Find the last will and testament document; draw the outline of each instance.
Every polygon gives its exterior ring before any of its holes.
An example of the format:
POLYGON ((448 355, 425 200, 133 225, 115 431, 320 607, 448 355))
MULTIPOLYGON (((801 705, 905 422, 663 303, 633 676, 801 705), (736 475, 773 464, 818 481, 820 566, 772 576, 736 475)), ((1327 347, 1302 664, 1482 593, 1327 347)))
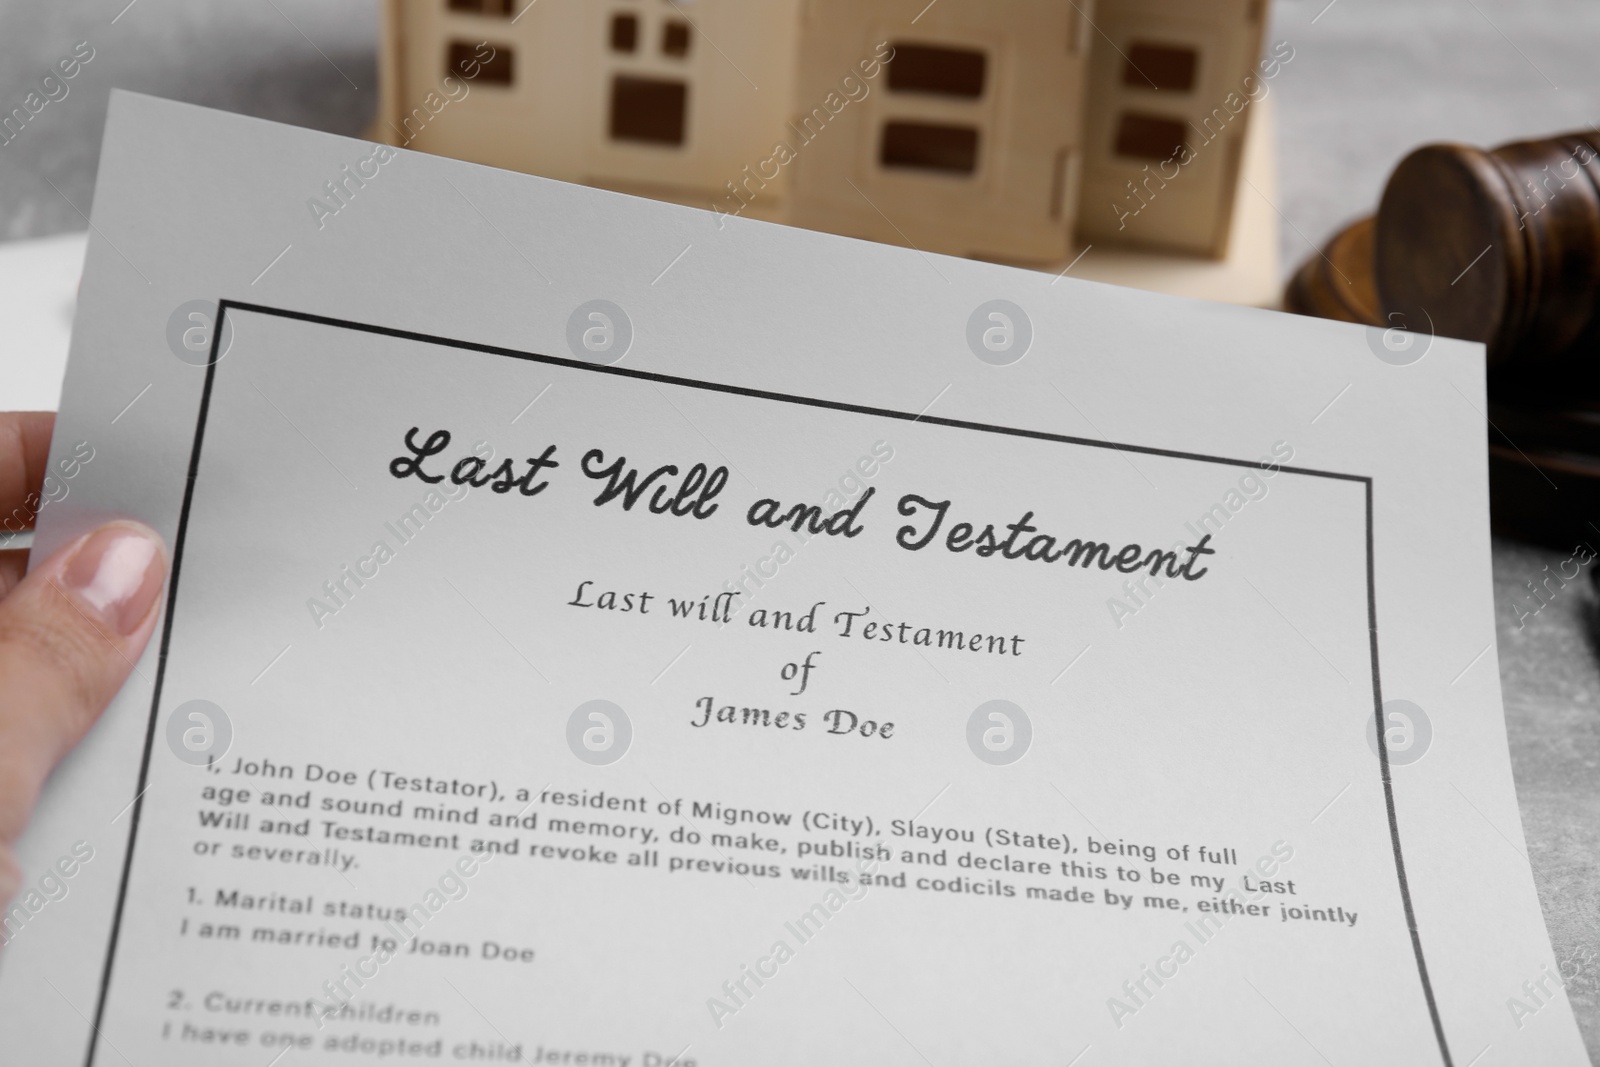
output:
POLYGON ((1533 892, 1506 750, 1491 621, 1481 347, 1163 297, 734 219, 125 94, 114 98, 54 452, 74 473, 40 520, 41 551, 117 511, 162 529, 175 551, 162 628, 103 722, 54 777, 21 851, 29 873, 0 955, 0 1022, 9 1061, 90 1065, 459 1062, 627 1065, 992 1064, 1579 1064, 1585 1060, 1533 892))

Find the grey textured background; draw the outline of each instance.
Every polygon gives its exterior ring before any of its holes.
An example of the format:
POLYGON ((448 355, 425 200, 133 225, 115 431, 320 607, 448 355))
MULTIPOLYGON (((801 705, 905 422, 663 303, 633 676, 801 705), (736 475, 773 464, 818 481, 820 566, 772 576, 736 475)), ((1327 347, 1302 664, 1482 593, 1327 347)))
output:
MULTIPOLYGON (((1594 58, 1600 35, 1600 5, 1590 0, 1333 0, 1277 0, 1272 37, 1292 43, 1296 57, 1273 83, 1279 106, 1280 209, 1290 222, 1282 236, 1287 271, 1346 219, 1370 210, 1393 163, 1416 143, 1447 138, 1482 144, 1588 126, 1600 117, 1600 79, 1594 58)), ((116 86, 342 133, 359 135, 377 105, 375 0, 138 0, 0 1, 0 102, 7 111, 77 41, 88 40, 97 52, 64 100, 50 104, 14 143, 0 150, 0 240, 38 236, 85 227, 108 89, 116 86)), ((1525 583, 1569 554, 1497 540, 1494 555, 1502 680, 1523 824, 1558 965, 1579 972, 1567 989, 1591 1050, 1600 1051, 1600 681, 1597 599, 1587 581, 1574 584, 1518 631, 1512 609, 1525 583)))

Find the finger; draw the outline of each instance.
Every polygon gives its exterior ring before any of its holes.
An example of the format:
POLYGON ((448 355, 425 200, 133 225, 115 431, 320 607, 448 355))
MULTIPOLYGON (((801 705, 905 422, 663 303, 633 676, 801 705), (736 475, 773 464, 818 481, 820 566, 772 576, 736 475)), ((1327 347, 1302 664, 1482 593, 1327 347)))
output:
POLYGON ((4 598, 20 583, 25 574, 29 551, 25 549, 0 550, 0 599, 4 598))
POLYGON ((0 604, 0 748, 0 847, 15 842, 25 825, 39 791, 55 764, 82 736, 125 681, 154 628, 168 561, 158 534, 140 524, 118 520, 77 539, 37 567, 0 604))
POLYGON ((0 413, 0 529, 12 532, 32 527, 39 506, 55 415, 49 412, 0 413))

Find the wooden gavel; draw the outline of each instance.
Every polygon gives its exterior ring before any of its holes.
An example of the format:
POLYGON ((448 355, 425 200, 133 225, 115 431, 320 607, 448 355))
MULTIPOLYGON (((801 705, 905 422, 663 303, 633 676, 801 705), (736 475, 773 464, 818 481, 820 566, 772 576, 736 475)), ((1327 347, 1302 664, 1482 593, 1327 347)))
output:
POLYGON ((1517 377, 1561 365, 1580 370, 1600 338, 1600 130, 1510 143, 1491 150, 1456 144, 1428 144, 1405 157, 1389 179, 1370 237, 1377 299, 1384 319, 1414 329, 1486 343, 1489 367, 1498 375, 1517 377))
MULTIPOLYGON (((1455 144, 1424 145, 1400 161, 1387 183, 1378 212, 1346 226, 1300 268, 1284 292, 1287 310, 1382 328, 1385 348, 1404 331, 1481 341, 1487 347, 1487 437, 1491 516, 1496 532, 1564 548, 1594 536, 1600 510, 1600 310, 1600 129, 1512 143, 1490 150, 1455 144)), ((1403 344, 1390 348, 1401 365, 1428 352, 1403 344)))

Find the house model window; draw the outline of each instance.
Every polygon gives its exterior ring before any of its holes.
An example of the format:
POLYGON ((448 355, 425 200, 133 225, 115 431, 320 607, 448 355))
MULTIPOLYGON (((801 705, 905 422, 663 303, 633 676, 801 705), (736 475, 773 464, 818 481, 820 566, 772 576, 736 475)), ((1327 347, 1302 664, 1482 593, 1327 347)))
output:
POLYGON ((617 14, 612 17, 610 28, 610 47, 613 52, 628 53, 636 52, 638 37, 638 18, 631 14, 617 14))
POLYGON ((687 23, 674 20, 666 23, 663 28, 662 45, 663 54, 671 57, 680 58, 686 57, 689 53, 690 39, 689 27, 687 23))
POLYGON ((983 53, 973 50, 905 44, 899 44, 887 68, 889 89, 895 92, 923 93, 965 99, 981 98, 985 81, 987 62, 983 53))
POLYGON ((906 121, 890 121, 884 126, 880 150, 880 162, 887 167, 904 167, 953 174, 973 174, 977 168, 978 130, 973 127, 906 121))
POLYGON ((1196 83, 1198 56, 1193 48, 1137 42, 1130 45, 1123 73, 1123 84, 1130 87, 1187 93, 1193 90, 1196 83))
POLYGON ((896 43, 893 59, 887 64, 887 89, 890 96, 939 101, 935 108, 951 121, 938 121, 926 115, 927 107, 919 107, 917 117, 888 117, 881 128, 878 161, 882 167, 922 171, 951 176, 974 175, 978 169, 983 108, 978 103, 984 96, 988 72, 988 58, 983 52, 971 49, 926 44, 896 43))
POLYGON ((618 75, 613 78, 609 130, 612 139, 668 146, 683 145, 685 138, 685 121, 687 110, 687 85, 681 81, 656 78, 618 75))
POLYGON ((448 0, 449 10, 469 13, 503 17, 509 17, 512 13, 512 0, 448 0))
POLYGON ((509 46, 498 44, 494 45, 495 52, 492 58, 485 61, 478 58, 479 43, 453 40, 448 45, 446 65, 449 72, 458 73, 470 71, 475 63, 479 71, 476 77, 477 83, 495 85, 510 85, 513 79, 513 51, 509 46))
POLYGON ((689 96, 688 80, 667 74, 672 65, 688 57, 691 46, 690 23, 678 18, 662 18, 639 10, 612 13, 609 23, 609 50, 614 64, 610 84, 607 134, 611 140, 662 147, 679 147, 686 143, 689 96), (652 54, 653 41, 659 43, 659 55, 652 54))
POLYGON ((1118 156, 1156 161, 1166 161, 1178 154, 1186 143, 1187 129, 1182 122, 1159 116, 1126 111, 1121 117, 1116 134, 1115 151, 1118 156))
MULTIPOLYGON (((1197 81, 1198 53, 1193 48, 1134 40, 1127 48, 1121 79, 1124 88, 1149 93, 1166 92, 1180 94, 1192 93, 1197 81)), ((1114 151, 1117 155, 1132 159, 1163 161, 1171 159, 1187 145, 1186 125, 1181 119, 1128 110, 1121 115, 1117 127, 1114 151)))

